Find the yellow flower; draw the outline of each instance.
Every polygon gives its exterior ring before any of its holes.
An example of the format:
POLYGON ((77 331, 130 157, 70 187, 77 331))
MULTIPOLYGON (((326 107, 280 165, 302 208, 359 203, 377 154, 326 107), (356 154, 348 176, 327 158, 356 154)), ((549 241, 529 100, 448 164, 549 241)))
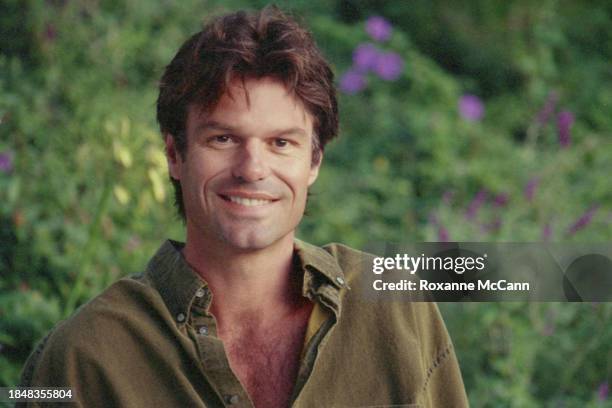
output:
POLYGON ((129 149, 125 146, 119 142, 115 140, 113 143, 113 152, 115 157, 119 162, 122 165, 126 168, 131 167, 132 163, 132 155, 129 149))
POLYGON ((387 158, 382 156, 377 156, 374 160, 373 165, 375 170, 380 173, 386 173, 389 169, 389 162, 387 158))
POLYGON ((155 168, 150 168, 148 171, 148 175, 150 180, 152 184, 153 194, 154 198, 159 202, 163 202, 166 197, 166 192, 164 183, 160 174, 155 168))
POLYGON ((125 205, 129 202, 130 198, 130 196, 127 190, 123 187, 119 185, 115 185, 113 189, 113 192, 117 200, 121 205, 125 205))

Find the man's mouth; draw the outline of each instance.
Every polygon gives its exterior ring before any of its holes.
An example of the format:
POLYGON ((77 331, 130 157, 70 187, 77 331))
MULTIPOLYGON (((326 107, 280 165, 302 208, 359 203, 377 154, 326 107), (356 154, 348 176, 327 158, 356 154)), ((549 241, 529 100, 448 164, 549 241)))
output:
POLYGON ((226 195, 220 194, 221 198, 228 201, 245 206, 250 207, 261 206, 272 203, 277 200, 258 198, 250 198, 231 195, 226 195))

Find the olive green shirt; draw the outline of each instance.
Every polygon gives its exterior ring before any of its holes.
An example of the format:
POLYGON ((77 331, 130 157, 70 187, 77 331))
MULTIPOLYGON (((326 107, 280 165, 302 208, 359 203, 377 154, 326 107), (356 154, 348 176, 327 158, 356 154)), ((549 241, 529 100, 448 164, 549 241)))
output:
MULTIPOLYGON (((76 312, 71 318, 58 324, 29 357, 22 375, 22 386, 40 386, 71 387, 79 407, 253 407, 249 396, 230 367, 223 344, 217 335, 215 317, 209 312, 212 296, 205 281, 191 269, 180 252, 182 244, 167 240, 152 259, 143 274, 121 279, 76 312)), ((331 244, 322 249, 296 240, 295 251, 297 263, 303 270, 303 294, 316 304, 309 320, 291 407, 382 407, 386 406, 461 407, 468 405, 460 372, 450 339, 435 303, 375 300, 363 295, 361 288, 364 274, 371 270, 372 256, 338 244, 331 244)))

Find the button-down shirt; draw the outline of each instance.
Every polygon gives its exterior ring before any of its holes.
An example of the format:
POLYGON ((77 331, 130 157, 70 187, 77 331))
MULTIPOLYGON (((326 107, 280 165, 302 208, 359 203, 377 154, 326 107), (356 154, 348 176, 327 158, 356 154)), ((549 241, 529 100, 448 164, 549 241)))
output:
MULTIPOLYGON (((249 396, 230 367, 223 343, 218 336, 215 318, 209 311, 212 295, 207 284, 187 263, 181 253, 182 243, 168 241, 163 244, 142 274, 120 280, 82 307, 69 319, 57 325, 32 353, 22 373, 22 386, 71 387, 75 401, 82 407, 253 407, 249 396)), ((360 290, 363 275, 372 264, 371 255, 337 244, 321 248, 295 240, 295 258, 303 273, 303 295, 315 303, 308 323, 296 382, 291 400, 292 407, 351 407, 394 406, 467 407, 467 399, 452 344, 435 303, 386 301, 369 298, 360 290)))

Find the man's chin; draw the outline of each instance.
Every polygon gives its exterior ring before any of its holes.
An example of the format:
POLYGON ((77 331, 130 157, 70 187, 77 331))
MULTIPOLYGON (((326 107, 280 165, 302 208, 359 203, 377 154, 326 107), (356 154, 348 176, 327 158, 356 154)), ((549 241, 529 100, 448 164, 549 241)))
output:
POLYGON ((254 232, 244 232, 232 234, 228 234, 223 238, 227 245, 241 252, 248 252, 259 251, 273 246, 287 236, 287 235, 279 237, 278 235, 266 234, 259 231, 254 232))

